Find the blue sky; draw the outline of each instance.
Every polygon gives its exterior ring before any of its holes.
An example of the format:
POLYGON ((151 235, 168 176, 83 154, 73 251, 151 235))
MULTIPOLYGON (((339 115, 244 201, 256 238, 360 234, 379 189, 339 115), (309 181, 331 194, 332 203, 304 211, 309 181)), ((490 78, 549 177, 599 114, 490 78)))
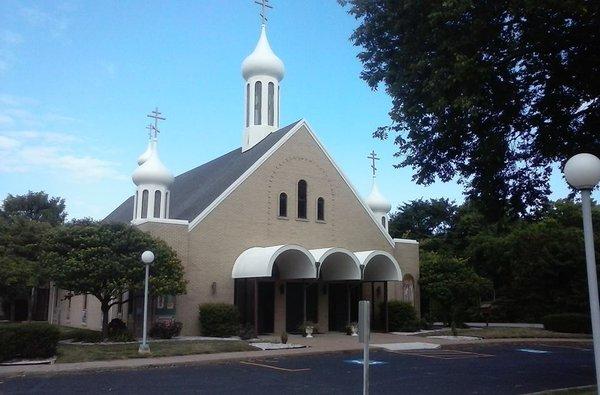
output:
MULTIPOLYGON (((259 33, 258 7, 251 0, 155 1, 29 1, 1 0, 0 5, 0 197, 40 190, 65 198, 70 216, 102 218, 134 191, 130 176, 147 144, 146 116, 156 105, 166 117, 159 140, 161 159, 176 175, 240 146, 243 123, 243 82, 240 71, 241 61, 254 49, 259 33)), ((411 182, 412 169, 393 169, 395 146, 391 142, 372 139, 371 133, 378 126, 387 124, 391 99, 382 91, 372 92, 359 77, 361 66, 349 37, 358 23, 333 0, 288 1, 272 0, 275 10, 269 14, 268 35, 272 48, 285 63, 286 73, 281 90, 281 126, 305 117, 362 196, 369 194, 371 177, 367 154, 373 149, 380 155, 378 179, 381 191, 396 205, 416 198, 447 197, 462 202, 462 188, 455 183, 438 183, 425 187, 411 182)), ((560 175, 555 173, 552 184, 553 198, 566 196, 567 189, 560 175)))

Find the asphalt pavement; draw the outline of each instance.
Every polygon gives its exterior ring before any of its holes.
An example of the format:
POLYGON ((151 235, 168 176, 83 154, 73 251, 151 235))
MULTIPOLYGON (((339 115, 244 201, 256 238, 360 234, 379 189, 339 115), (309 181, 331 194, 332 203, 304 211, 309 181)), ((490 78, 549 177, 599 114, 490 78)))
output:
MULTIPOLYGON (((265 358, 188 366, 162 367, 120 371, 91 372, 5 379, 0 384, 0 394, 68 394, 77 393, 178 394, 193 393, 216 394, 271 394, 294 393, 327 394, 362 394, 362 354, 357 352, 329 354, 265 358)), ((552 389, 595 384, 593 354, 590 344, 524 344, 488 344, 456 346, 451 349, 391 352, 380 350, 371 350, 371 394, 520 394, 552 389)))

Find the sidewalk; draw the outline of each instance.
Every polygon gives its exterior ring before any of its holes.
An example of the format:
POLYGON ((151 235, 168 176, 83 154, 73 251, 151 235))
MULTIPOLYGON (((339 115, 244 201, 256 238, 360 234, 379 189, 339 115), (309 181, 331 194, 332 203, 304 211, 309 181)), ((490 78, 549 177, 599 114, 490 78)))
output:
MULTIPOLYGON (((290 335, 288 343, 307 345, 308 348, 261 351, 236 352, 165 357, 156 357, 72 363, 61 363, 50 365, 0 366, 0 378, 4 378, 37 375, 49 375, 90 371, 100 371, 145 368, 149 367, 224 362, 253 359, 277 356, 289 356, 344 352, 361 352, 362 344, 358 343, 358 338, 338 333, 317 334, 313 339, 290 335)), ((587 339, 496 339, 472 341, 457 341, 441 339, 431 339, 413 336, 399 335, 387 333, 372 333, 371 344, 410 343, 418 342, 445 345, 451 345, 480 343, 527 342, 592 342, 587 339)), ((272 336, 265 339, 274 339, 272 336)))

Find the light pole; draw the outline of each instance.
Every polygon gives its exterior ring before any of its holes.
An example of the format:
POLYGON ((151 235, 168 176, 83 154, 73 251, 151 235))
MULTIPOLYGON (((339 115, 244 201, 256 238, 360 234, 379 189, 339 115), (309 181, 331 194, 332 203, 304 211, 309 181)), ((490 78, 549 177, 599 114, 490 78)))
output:
POLYGON ((149 268, 150 264, 154 261, 154 255, 152 251, 144 251, 141 256, 141 260, 145 266, 145 278, 144 301, 144 307, 143 330, 143 339, 138 351, 141 354, 146 354, 150 353, 150 349, 147 343, 147 325, 148 303, 148 292, 149 272, 149 268))
POLYGON ((592 326, 596 375, 597 383, 600 376, 600 318, 597 277, 594 248, 592 219, 591 212, 591 191, 597 185, 600 180, 600 159, 592 154, 584 153, 580 153, 570 158, 565 165, 563 172, 568 183, 574 188, 581 191, 584 237, 586 261, 592 326))

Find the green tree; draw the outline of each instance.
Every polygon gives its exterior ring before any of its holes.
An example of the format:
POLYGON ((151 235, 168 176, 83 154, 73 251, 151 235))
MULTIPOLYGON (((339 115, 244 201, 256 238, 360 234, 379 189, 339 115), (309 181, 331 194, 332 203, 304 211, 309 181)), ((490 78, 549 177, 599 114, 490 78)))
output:
POLYGON ((428 299, 432 306, 438 313, 443 314, 442 318, 451 323, 453 333, 456 337, 456 327, 465 319, 468 309, 477 307, 481 293, 490 288, 491 285, 488 280, 477 275, 473 269, 460 259, 436 253, 424 253, 421 260, 420 277, 419 281, 422 294, 428 299))
POLYGON ((545 206, 549 192, 549 179, 553 164, 563 163, 573 154, 580 152, 600 153, 600 2, 591 0, 529 1, 466 0, 434 1, 338 0, 361 22, 350 39, 362 49, 358 56, 363 64, 362 78, 375 90, 382 84, 392 98, 391 123, 378 129, 374 135, 383 139, 394 133, 401 165, 415 168, 414 180, 420 184, 457 179, 465 184, 467 197, 477 204, 487 220, 495 221, 505 215, 527 215, 545 206))
POLYGON ((455 204, 447 199, 442 198, 425 200, 421 199, 411 201, 400 206, 396 212, 392 214, 389 223, 390 233, 393 237, 406 238, 413 238, 419 240, 446 233, 453 223, 457 208, 455 204))
MULTIPOLYGON (((51 226, 47 223, 32 221, 19 217, 15 217, 9 220, 0 220, 0 297, 12 304, 17 299, 25 297, 28 301, 28 320, 32 321, 32 315, 35 307, 37 288, 47 282, 45 266, 41 263, 41 254, 44 238, 48 233, 51 226)), ((14 319, 11 307, 11 319, 14 319)))
POLYGON ((115 224, 85 225, 64 226, 55 230, 48 239, 45 257, 51 277, 58 287, 70 291, 73 295, 90 294, 96 297, 100 302, 102 314, 102 327, 103 337, 107 339, 108 314, 111 306, 128 301, 120 301, 121 296, 128 291, 132 292, 143 289, 144 277, 144 267, 140 259, 143 250, 151 250, 155 255, 155 260, 150 269, 150 292, 154 295, 172 295, 185 293, 185 282, 183 278, 183 267, 175 252, 165 243, 129 225, 115 224))
POLYGON ((49 197, 44 191, 36 192, 29 191, 26 195, 15 195, 9 194, 4 200, 2 210, 5 216, 12 217, 18 217, 41 222, 46 222, 52 225, 58 225, 64 223, 67 214, 65 210, 65 200, 59 197, 49 197))

